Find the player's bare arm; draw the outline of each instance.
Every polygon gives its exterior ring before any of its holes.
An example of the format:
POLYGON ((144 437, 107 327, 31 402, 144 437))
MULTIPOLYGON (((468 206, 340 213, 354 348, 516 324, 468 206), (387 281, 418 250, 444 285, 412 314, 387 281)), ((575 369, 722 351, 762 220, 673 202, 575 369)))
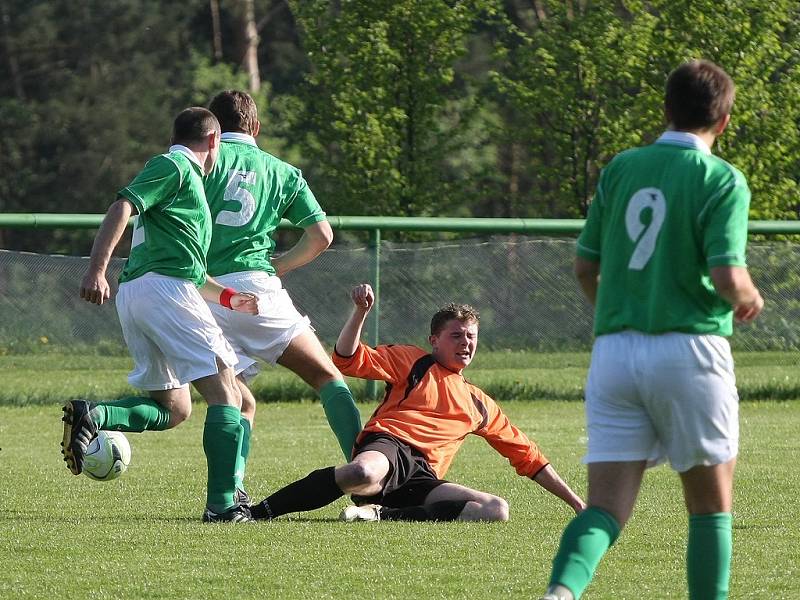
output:
POLYGON ((574 273, 586 297, 593 306, 595 305, 597 292, 599 282, 600 264, 601 263, 587 260, 581 257, 576 257, 574 264, 574 273))
POLYGON ((210 277, 207 277, 205 282, 199 289, 201 296, 208 301, 223 305, 235 311, 254 315, 258 313, 258 308, 257 297, 251 293, 243 293, 236 291, 231 288, 226 288, 210 277))
POLYGON ((100 305, 110 298, 110 287, 106 278, 106 270, 114 249, 122 236, 131 216, 138 213, 135 207, 128 199, 119 198, 110 206, 95 238, 91 252, 89 266, 80 284, 80 297, 92 303, 100 305))
POLYGON ((373 290, 369 284, 360 284, 351 290, 351 297, 354 307, 352 312, 348 320, 343 327, 338 338, 335 346, 336 352, 343 356, 352 356, 356 352, 365 320, 374 303, 375 298, 373 290))
POLYGON ((291 271, 312 261, 329 247, 333 239, 333 231, 328 221, 322 221, 312 224, 305 228, 302 236, 295 245, 283 254, 272 259, 272 265, 279 277, 291 271))
POLYGON ((733 307, 735 319, 739 322, 746 323, 755 319, 763 309, 764 301, 754 284, 747 269, 740 266, 718 266, 710 269, 710 275, 717 293, 733 307))
POLYGON ((548 464, 537 473, 532 479, 543 488, 549 492, 562 500, 567 504, 578 514, 586 508, 586 504, 561 478, 552 466, 548 464))

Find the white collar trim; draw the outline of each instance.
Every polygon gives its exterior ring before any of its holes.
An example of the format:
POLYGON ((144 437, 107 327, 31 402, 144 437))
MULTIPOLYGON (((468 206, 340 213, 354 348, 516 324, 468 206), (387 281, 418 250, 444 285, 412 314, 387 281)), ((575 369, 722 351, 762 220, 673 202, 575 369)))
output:
POLYGON ((170 146, 168 152, 178 152, 182 153, 187 156, 190 160, 199 166, 202 171, 203 166, 197 157, 191 149, 183 145, 179 144, 174 145, 170 146))
POLYGON ((658 139, 655 143, 662 143, 681 146, 695 149, 706 154, 711 154, 711 150, 707 144, 698 136, 690 132, 667 130, 658 139))
POLYGON ((246 143, 257 147, 257 144, 254 137, 248 134, 243 133, 239 132, 224 132, 221 136, 221 141, 234 141, 246 143))

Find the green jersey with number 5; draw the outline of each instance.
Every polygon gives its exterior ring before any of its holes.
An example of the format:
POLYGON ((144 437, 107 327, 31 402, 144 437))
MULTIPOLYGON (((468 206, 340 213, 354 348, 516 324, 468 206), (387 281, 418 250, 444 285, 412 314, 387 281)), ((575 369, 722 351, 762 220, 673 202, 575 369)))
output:
POLYGON ((206 177, 205 188, 213 223, 212 239, 207 259, 209 275, 214 276, 243 271, 261 271, 274 274, 271 259, 275 244, 271 236, 283 217, 302 228, 325 219, 325 215, 298 169, 259 149, 253 137, 245 134, 227 132, 223 134, 218 158, 212 172, 206 177))
POLYGON ((122 283, 135 279, 149 272, 190 280, 200 287, 206 280, 206 255, 211 237, 211 221, 203 187, 202 168, 192 151, 184 146, 171 146, 168 153, 153 157, 129 185, 118 192, 118 196, 128 199, 139 211, 134 220, 130 255, 118 280, 122 283))
POLYGON ((601 173, 594 198, 577 245, 577 255, 587 260, 600 262, 600 278, 595 311, 595 334, 600 335, 628 329, 655 334, 673 331, 696 334, 730 335, 732 331, 732 308, 715 291, 709 275, 710 267, 729 265, 744 266, 750 193, 743 173, 714 155, 700 138, 690 133, 667 131, 652 145, 623 152, 615 157, 601 173))

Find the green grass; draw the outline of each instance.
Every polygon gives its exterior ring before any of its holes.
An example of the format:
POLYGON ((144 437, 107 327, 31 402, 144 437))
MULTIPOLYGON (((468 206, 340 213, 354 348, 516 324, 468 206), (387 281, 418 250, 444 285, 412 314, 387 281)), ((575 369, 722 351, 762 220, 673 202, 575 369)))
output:
MULTIPOLYGON (((4 384, 0 390, 0 405, 50 404, 67 398, 108 399, 138 393, 125 382, 132 363, 128 357, 48 354, 0 356, 0 370, 3 374, 4 384)), ((541 353, 526 351, 479 351, 473 364, 465 373, 468 379, 481 387, 497 400, 532 400, 536 399, 581 400, 589 359, 588 353, 541 353)), ((783 400, 800 398, 800 371, 797 367, 798 352, 757 352, 736 354, 736 371, 740 397, 744 400, 783 400)), ((251 385, 258 400, 270 402, 314 399, 313 391, 294 375, 282 368, 266 366, 251 385)), ((350 385, 358 398, 365 398, 364 381, 350 379, 350 385)))
MULTIPOLYGON (((485 442, 470 435, 448 476, 451 480, 504 496, 511 503, 512 519, 506 524, 461 524, 341 523, 334 521, 345 500, 320 510, 269 523, 241 526, 207 526, 198 522, 204 499, 205 465, 201 446, 204 406, 197 403, 192 419, 174 431, 130 435, 134 461, 124 478, 105 484, 70 475, 59 458, 60 412, 57 406, 0 407, 0 598, 123 599, 221 598, 312 599, 364 598, 369 599, 534 598, 542 591, 561 530, 570 518, 570 510, 529 481, 519 477, 485 442)), ((732 598, 800 599, 800 557, 796 511, 800 474, 800 402, 743 403, 742 438, 735 505, 732 598)), ((664 466, 648 472, 636 512, 618 544, 605 559, 584 599, 684 598, 684 541, 686 521, 675 475, 664 466)), ((309 471, 341 460, 318 404, 302 403, 260 405, 247 480, 252 495, 261 497, 309 471)), ((585 473, 579 462, 584 443, 582 408, 580 402, 510 402, 504 406, 514 422, 538 441, 557 469, 582 493, 585 473)), ((365 417, 373 405, 361 406, 365 417)))

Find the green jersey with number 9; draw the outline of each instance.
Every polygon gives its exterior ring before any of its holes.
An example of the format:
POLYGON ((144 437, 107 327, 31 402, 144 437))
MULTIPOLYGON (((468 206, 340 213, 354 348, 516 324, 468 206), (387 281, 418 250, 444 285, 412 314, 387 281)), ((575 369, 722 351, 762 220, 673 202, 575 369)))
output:
POLYGON ((732 334, 732 308, 715 291, 709 275, 710 267, 729 265, 744 267, 750 192, 743 174, 724 160, 712 155, 707 145, 697 136, 684 132, 667 131, 652 145, 620 152, 602 171, 586 222, 577 244, 577 255, 587 260, 600 262, 600 277, 595 310, 595 334, 600 335, 628 329, 655 334, 673 331, 686 333, 728 335, 732 334))
POLYGON ((184 146, 176 145, 170 148, 168 153, 153 157, 129 185, 118 192, 118 196, 128 199, 139 211, 134 220, 130 255, 118 280, 122 283, 135 279, 149 272, 190 280, 199 287, 206 281, 206 254, 211 238, 210 215, 204 192, 201 166, 192 151, 184 146))
POLYGON ((275 273, 270 261, 275 245, 272 234, 284 217, 300 228, 325 220, 325 215, 298 169, 259 149, 253 137, 246 134, 227 132, 223 134, 218 158, 212 171, 205 180, 205 188, 213 223, 212 239, 207 258, 209 275, 215 276, 244 271, 263 271, 271 274, 275 273))

